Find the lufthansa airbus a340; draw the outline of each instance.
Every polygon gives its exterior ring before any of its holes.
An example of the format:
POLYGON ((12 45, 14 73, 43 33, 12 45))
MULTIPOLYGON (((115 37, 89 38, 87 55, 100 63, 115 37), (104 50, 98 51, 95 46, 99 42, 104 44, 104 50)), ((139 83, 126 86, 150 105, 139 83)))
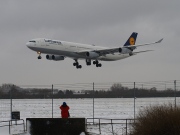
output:
POLYGON ((120 47, 110 48, 92 45, 77 43, 64 41, 58 40, 47 39, 43 38, 39 38, 33 39, 26 43, 27 47, 34 51, 36 51, 38 55, 38 59, 42 59, 41 54, 42 53, 46 54, 46 59, 50 60, 59 61, 63 60, 67 57, 74 59, 75 62, 72 64, 78 69, 83 67, 80 65, 78 60, 83 59, 86 61, 86 65, 90 66, 93 60, 93 64, 97 67, 101 67, 103 65, 98 61, 114 61, 130 57, 135 55, 139 53, 151 51, 151 50, 140 51, 138 52, 133 52, 137 47, 142 46, 155 44, 160 43, 163 39, 158 40, 160 41, 150 43, 142 44, 135 45, 136 40, 138 33, 134 32, 133 32, 129 38, 124 45, 125 46, 120 47))

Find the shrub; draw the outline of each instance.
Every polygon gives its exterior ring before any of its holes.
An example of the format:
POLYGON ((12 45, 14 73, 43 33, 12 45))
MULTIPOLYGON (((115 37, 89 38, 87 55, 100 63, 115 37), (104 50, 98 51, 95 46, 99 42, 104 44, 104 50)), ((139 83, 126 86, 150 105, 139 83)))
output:
POLYGON ((133 123, 133 127, 130 133, 130 135, 180 135, 180 108, 178 107, 176 107, 176 108, 171 105, 161 105, 163 106, 159 106, 151 107, 153 106, 148 107, 143 110, 140 111, 134 124, 133 123))

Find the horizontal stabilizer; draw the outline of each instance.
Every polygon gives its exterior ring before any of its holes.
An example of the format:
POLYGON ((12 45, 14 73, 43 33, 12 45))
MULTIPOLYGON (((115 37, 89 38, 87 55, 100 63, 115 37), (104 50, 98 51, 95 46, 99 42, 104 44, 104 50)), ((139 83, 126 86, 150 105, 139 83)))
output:
POLYGON ((163 39, 164 38, 161 39, 155 43, 161 43, 163 39))

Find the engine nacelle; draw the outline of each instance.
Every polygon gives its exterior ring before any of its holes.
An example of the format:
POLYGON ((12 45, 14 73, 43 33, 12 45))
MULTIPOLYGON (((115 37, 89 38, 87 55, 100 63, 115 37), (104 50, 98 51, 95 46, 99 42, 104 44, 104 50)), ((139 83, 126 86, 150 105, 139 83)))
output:
POLYGON ((64 60, 64 56, 56 55, 52 55, 52 59, 56 61, 63 60, 64 60))
POLYGON ((123 54, 132 53, 132 51, 130 49, 126 48, 119 48, 119 52, 123 54))
POLYGON ((56 55, 46 55, 46 59, 51 60, 59 61, 60 60, 64 60, 64 56, 56 55))
POLYGON ((86 52, 86 57, 91 58, 96 58, 100 56, 98 53, 94 52, 86 52))
POLYGON ((51 60, 52 60, 52 55, 46 55, 46 59, 51 60))
POLYGON ((134 53, 132 52, 130 52, 129 55, 130 56, 134 55, 134 53))

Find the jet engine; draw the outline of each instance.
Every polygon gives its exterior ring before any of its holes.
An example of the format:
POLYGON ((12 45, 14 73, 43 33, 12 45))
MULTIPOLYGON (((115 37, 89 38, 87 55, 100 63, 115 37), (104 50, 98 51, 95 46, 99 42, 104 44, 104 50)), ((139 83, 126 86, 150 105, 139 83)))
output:
POLYGON ((57 61, 60 60, 64 60, 64 56, 56 55, 52 55, 52 59, 57 61))
POLYGON ((64 56, 56 55, 46 55, 46 59, 51 60, 59 61, 60 60, 64 60, 64 56))
POLYGON ((86 52, 86 56, 89 58, 96 58, 100 56, 98 53, 94 52, 86 52))
POLYGON ((46 59, 51 60, 52 60, 52 55, 46 55, 46 59))
POLYGON ((132 53, 132 51, 128 48, 119 48, 119 52, 123 54, 132 53))

